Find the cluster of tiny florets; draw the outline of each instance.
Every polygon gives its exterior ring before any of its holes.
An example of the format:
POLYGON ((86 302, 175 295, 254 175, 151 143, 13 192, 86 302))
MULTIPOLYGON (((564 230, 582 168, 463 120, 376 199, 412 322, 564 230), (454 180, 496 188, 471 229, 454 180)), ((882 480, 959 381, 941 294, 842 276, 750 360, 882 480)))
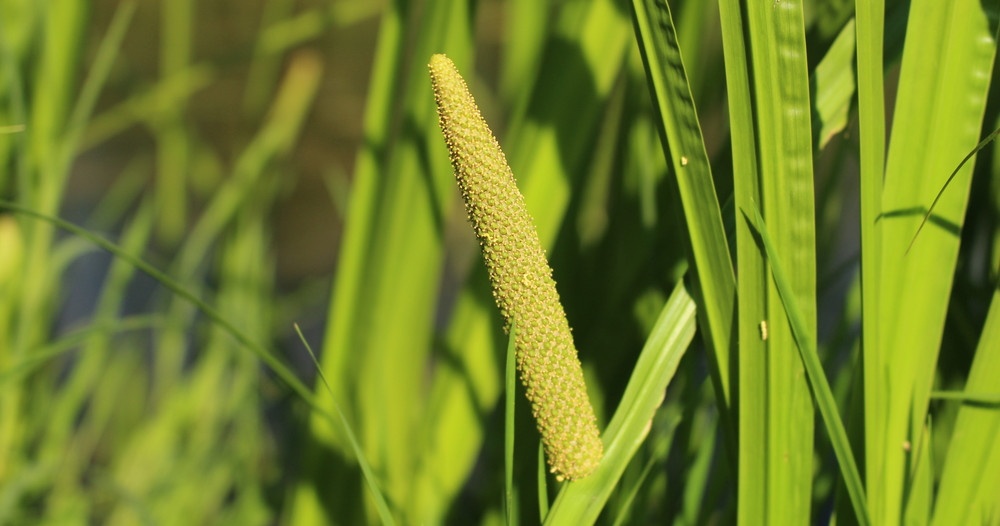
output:
POLYGON ((587 396, 582 370, 566 316, 534 225, 502 150, 479 111, 464 81, 450 59, 442 55, 433 55, 429 66, 441 126, 461 193, 485 259, 495 299, 508 327, 516 319, 515 343, 517 367, 541 435, 550 467, 558 477, 573 480, 591 474, 604 453, 593 409, 587 396))

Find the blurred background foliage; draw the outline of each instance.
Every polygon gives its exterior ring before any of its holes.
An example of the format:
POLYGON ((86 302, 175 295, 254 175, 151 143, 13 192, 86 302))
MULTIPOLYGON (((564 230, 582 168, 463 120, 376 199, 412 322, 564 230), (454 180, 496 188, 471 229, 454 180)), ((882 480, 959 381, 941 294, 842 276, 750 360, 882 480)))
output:
MULTIPOLYGON (((456 62, 508 156, 551 259, 603 429, 617 406, 641 349, 676 284, 698 288, 688 255, 687 219, 667 160, 628 4, 615 0, 338 0, 166 1, 0 0, 0 198, 42 214, 69 219, 159 268, 295 374, 292 382, 207 313, 125 262, 37 218, 0 210, 0 524, 358 524, 378 521, 378 510, 345 431, 328 418, 340 409, 353 429, 392 514, 406 524, 503 522, 503 353, 507 344, 440 137, 425 64, 432 53, 445 52, 456 62), (315 383, 315 365, 292 328, 300 325, 331 385, 315 383)), ((853 1, 819 0, 802 5, 812 116, 819 351, 843 413, 857 421, 860 342, 858 136, 853 1)), ((731 523, 736 517, 735 476, 703 338, 698 337, 682 363, 644 442, 603 512, 606 523, 731 523)), ((941 389, 962 389, 997 280, 1000 163, 991 144, 977 156, 935 380, 941 389)), ((735 255, 734 174, 719 9, 717 2, 670 1, 726 233, 735 255)), ((517 516, 531 524, 539 518, 537 436, 521 396, 517 419, 517 516)), ((839 472, 823 433, 816 434, 811 520, 827 522, 838 504, 839 472)), ((910 3, 889 0, 885 17, 886 107, 891 116, 910 3)), ((961 404, 933 401, 934 428, 951 429, 961 404)), ((1000 109, 993 82, 981 128, 994 129, 1000 109)), ((939 464, 949 444, 946 430, 929 446, 939 464)))

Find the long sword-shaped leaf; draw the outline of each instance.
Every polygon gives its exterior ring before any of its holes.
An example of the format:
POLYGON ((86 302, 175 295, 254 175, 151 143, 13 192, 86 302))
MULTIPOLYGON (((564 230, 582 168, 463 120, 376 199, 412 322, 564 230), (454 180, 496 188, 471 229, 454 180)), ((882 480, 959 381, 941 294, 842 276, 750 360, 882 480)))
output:
MULTIPOLYGON (((812 162, 812 140, 810 92, 807 67, 802 4, 801 0, 784 0, 747 9, 756 129, 758 164, 763 216, 777 229, 771 232, 774 245, 788 264, 788 283, 801 310, 811 345, 815 346, 816 328, 816 278, 815 215, 812 162)), ((749 411, 743 422, 755 415, 765 420, 765 463, 763 471, 741 472, 739 483, 764 486, 765 507, 762 511, 757 503, 741 501, 739 507, 752 506, 758 515, 741 513, 741 519, 752 524, 801 524, 809 521, 812 492, 813 409, 809 401, 808 388, 789 323, 784 316, 781 300, 773 285, 768 284, 766 322, 769 335, 763 359, 766 363, 764 376, 745 380, 765 383, 763 403, 754 407, 746 402, 741 410, 749 411)), ((757 438, 741 436, 741 441, 757 438)))
POLYGON ((671 161, 687 221, 690 250, 697 278, 696 296, 699 300, 701 323, 706 329, 706 343, 710 351, 719 403, 726 422, 731 418, 731 398, 730 359, 735 293, 735 281, 719 205, 697 115, 680 52, 669 6, 666 2, 653 0, 633 0, 633 22, 647 74, 647 82, 659 119, 661 140, 665 154, 671 161))
MULTIPOLYGON (((765 262, 749 223, 739 216, 736 221, 738 315, 738 331, 739 339, 737 388, 739 441, 736 460, 738 477, 765 471, 765 426, 754 409, 763 405, 766 384, 758 380, 764 376, 766 344, 758 333, 758 324, 766 318, 766 292, 767 284, 765 262)), ((734 0, 720 0, 719 6, 725 64, 733 162, 734 201, 737 209, 744 209, 761 200, 756 149, 756 131, 754 126, 746 43, 741 2, 734 0)), ((766 494, 764 485, 751 483, 737 483, 738 521, 745 524, 762 517, 766 494)))
MULTIPOLYGON (((960 170, 938 202, 929 222, 933 228, 925 228, 909 252, 905 252, 931 197, 935 195, 954 168, 978 143, 996 51, 996 11, 1000 2, 975 0, 923 0, 911 2, 879 219, 882 245, 878 321, 880 359, 866 364, 865 375, 873 391, 865 402, 869 411, 881 412, 884 418, 866 420, 874 439, 867 440, 869 457, 867 475, 873 522, 880 524, 899 524, 907 505, 927 510, 926 503, 906 498, 917 467, 916 457, 904 446, 917 443, 922 434, 948 305, 971 178, 972 162, 960 170)), ((929 517, 917 513, 907 518, 925 522, 929 517)))
POLYGON ((865 402, 865 455, 869 502, 876 502, 878 498, 872 491, 871 483, 873 467, 881 465, 885 411, 883 380, 868 372, 884 369, 886 357, 879 344, 879 276, 881 261, 881 225, 877 220, 881 207, 885 154, 885 123, 883 73, 883 23, 885 16, 884 0, 856 0, 858 103, 858 114, 860 137, 860 212, 863 375, 865 402))

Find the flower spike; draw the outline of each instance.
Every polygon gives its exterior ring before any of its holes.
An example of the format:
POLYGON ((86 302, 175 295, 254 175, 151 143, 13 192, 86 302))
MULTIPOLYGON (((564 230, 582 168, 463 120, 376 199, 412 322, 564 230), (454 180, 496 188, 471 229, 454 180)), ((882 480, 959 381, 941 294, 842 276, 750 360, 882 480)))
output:
POLYGON ((582 370, 566 316, 534 225, 505 156, 453 62, 440 53, 430 59, 429 67, 441 127, 468 215, 481 246, 496 302, 504 318, 507 330, 516 319, 515 349, 517 366, 543 442, 550 469, 560 479, 576 480, 591 474, 604 454, 594 411, 587 394, 582 370))

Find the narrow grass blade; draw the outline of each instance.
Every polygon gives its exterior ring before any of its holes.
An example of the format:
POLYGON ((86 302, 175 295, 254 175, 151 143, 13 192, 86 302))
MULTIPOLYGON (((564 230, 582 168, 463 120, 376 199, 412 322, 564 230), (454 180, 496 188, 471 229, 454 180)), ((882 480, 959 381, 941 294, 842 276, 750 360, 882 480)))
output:
POLYGON ((536 476, 537 484, 537 495, 539 510, 539 523, 544 523, 549 512, 550 508, 550 504, 548 486, 548 475, 546 467, 546 462, 543 445, 540 442, 538 447, 536 476))
POLYGON ((798 300, 783 269, 783 265, 758 209, 753 209, 754 217, 752 222, 760 236, 770 265, 772 277, 799 352, 799 356, 808 376, 813 399, 820 412, 829 435, 859 524, 866 525, 870 523, 863 484, 847 438, 846 432, 838 412, 836 402, 828 383, 815 347, 815 335, 808 332, 814 330, 806 324, 798 305, 798 300))
MULTIPOLYGON (((756 408, 763 406, 765 383, 758 380, 765 375, 766 345, 758 331, 758 324, 767 317, 766 299, 768 283, 764 258, 759 249, 750 223, 738 215, 736 219, 736 244, 738 312, 738 368, 734 382, 738 398, 735 432, 728 438, 733 455, 732 464, 738 478, 765 471, 766 455, 766 436, 763 420, 757 417, 756 408)), ((731 145, 733 161, 734 206, 742 209, 762 201, 756 149, 756 130, 754 121, 742 3, 736 0, 720 0, 719 5, 726 76, 731 145)), ((763 484, 743 483, 737 481, 737 521, 742 524, 752 523, 764 515, 762 509, 766 500, 766 489, 763 484)))
POLYGON ((949 176, 944 183, 934 198, 924 214, 922 219, 907 248, 906 253, 910 251, 917 238, 933 212, 938 202, 945 191, 965 164, 989 143, 995 140, 1000 133, 1000 128, 992 132, 988 135, 967 155, 962 160, 949 176))
POLYGON ((515 426, 515 409, 516 387, 517 378, 515 352, 516 320, 511 325, 505 365, 505 414, 504 437, 505 501, 506 524, 510 525, 518 523, 514 514, 514 479, 513 474, 514 466, 515 426))
MULTIPOLYGON (((334 399, 332 403, 339 417, 345 433, 363 473, 372 495, 375 500, 377 510, 382 524, 391 525, 395 523, 385 498, 380 489, 376 478, 351 426, 343 412, 334 399)), ((321 367, 314 352, 297 324, 294 327, 300 339, 306 348, 316 368, 317 373, 328 393, 332 396, 333 392, 321 367)))
POLYGON ((671 161, 687 220, 690 253, 696 270, 697 286, 695 296, 699 298, 699 313, 707 330, 706 339, 724 420, 732 419, 731 402, 730 354, 733 343, 731 332, 735 306, 735 281, 720 209, 701 130, 677 40, 669 5, 655 0, 632 0, 633 23, 646 70, 650 94, 659 117, 659 128, 664 154, 671 161))
POLYGON ((689 346, 695 331, 695 304, 682 284, 678 284, 665 305, 640 355, 620 403, 604 434, 605 456, 595 472, 584 479, 563 485, 545 520, 546 525, 574 525, 594 523, 633 456, 648 434, 652 420, 665 395, 665 391, 671 380, 679 362, 689 346))
POLYGON ((873 487, 873 474, 881 468, 886 412, 884 377, 872 373, 886 369, 888 354, 881 346, 879 332, 881 252, 881 224, 878 219, 881 210, 885 161, 885 124, 883 60, 885 5, 883 0, 856 0, 858 106, 860 165, 860 200, 862 347, 862 371, 864 387, 864 425, 865 431, 864 456, 868 486, 867 500, 875 506, 873 513, 877 518, 881 497, 873 487))

